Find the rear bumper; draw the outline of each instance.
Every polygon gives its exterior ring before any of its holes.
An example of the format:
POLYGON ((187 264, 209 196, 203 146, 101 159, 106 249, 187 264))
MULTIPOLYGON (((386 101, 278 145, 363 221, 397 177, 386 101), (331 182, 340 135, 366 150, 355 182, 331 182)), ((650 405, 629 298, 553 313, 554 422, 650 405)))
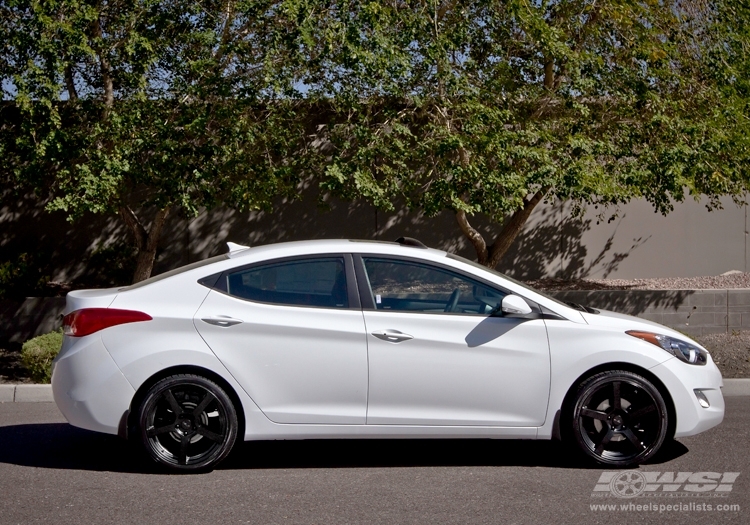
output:
POLYGON ((667 361, 650 370, 664 383, 671 395, 676 414, 676 422, 675 437, 682 437, 695 435, 711 428, 721 423, 724 416, 725 405, 721 390, 723 383, 720 371, 709 356, 709 362, 704 366, 698 366, 686 364, 675 358, 667 361), (696 394, 696 390, 701 391, 711 405, 706 408, 702 407, 696 394))
POLYGON ((59 409, 71 425, 90 430, 116 435, 126 414, 135 391, 112 359, 98 334, 81 338, 65 337, 63 348, 53 363, 52 385, 53 397, 59 409))

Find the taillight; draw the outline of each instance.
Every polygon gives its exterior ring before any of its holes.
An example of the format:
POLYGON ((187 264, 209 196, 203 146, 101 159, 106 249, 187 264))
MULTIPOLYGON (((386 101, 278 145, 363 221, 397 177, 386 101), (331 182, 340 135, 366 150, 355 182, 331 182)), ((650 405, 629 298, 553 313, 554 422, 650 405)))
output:
POLYGON ((65 335, 76 337, 80 337, 89 335, 103 329, 122 324, 152 320, 151 316, 145 313, 138 311, 103 308, 85 308, 67 314, 63 319, 63 330, 65 335))

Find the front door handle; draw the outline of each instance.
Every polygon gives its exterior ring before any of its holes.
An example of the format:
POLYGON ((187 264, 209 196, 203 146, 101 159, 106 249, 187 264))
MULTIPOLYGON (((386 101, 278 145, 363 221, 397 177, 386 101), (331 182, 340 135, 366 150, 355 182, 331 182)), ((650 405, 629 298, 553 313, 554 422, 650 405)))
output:
POLYGON ((406 334, 397 330, 389 329, 382 331, 377 331, 370 333, 374 336, 382 340, 393 343, 399 343, 404 341, 413 339, 413 335, 406 334))
POLYGON ((205 318, 200 319, 205 323, 221 327, 229 327, 234 325, 241 324, 243 321, 239 319, 232 318, 228 316, 220 316, 205 318))

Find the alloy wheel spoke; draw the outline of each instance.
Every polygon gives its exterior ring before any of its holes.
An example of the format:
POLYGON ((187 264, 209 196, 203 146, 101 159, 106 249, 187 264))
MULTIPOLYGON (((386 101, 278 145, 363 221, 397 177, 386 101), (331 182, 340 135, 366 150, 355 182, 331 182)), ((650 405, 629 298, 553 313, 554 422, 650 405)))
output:
POLYGON ((164 398, 166 399, 176 416, 180 416, 183 412, 183 408, 179 405, 171 391, 171 390, 167 389, 164 394, 164 398))
POLYGON ((615 432, 610 428, 609 428, 606 433, 602 438, 598 445, 596 446, 595 451, 596 455, 601 455, 606 445, 609 443, 615 432))
POLYGON ((623 433, 628 439, 637 449, 642 450, 646 448, 645 446, 630 428, 626 428, 623 433))
POLYGON ((181 465, 186 465, 187 459, 187 449, 190 442, 190 437, 186 434, 182 434, 181 437, 179 454, 178 458, 181 465))
POLYGON ((619 381, 615 381, 612 383, 613 389, 613 407, 616 411, 621 409, 621 397, 620 390, 621 384, 619 381))
POLYGON ((176 427, 176 422, 171 424, 167 425, 157 428, 153 427, 153 426, 147 429, 147 433, 148 437, 154 437, 158 435, 174 431, 176 427))
POLYGON ((606 421, 608 418, 608 414, 604 412, 590 409, 588 408, 582 408, 580 414, 583 417, 589 417, 597 420, 606 421))
POLYGON ((655 411, 656 407, 653 405, 648 405, 632 412, 633 413, 628 413, 628 418, 632 421, 637 421, 645 415, 655 411))
POLYGON ((215 397, 212 393, 207 391, 203 399, 193 411, 193 416, 197 418, 205 411, 208 406, 215 398, 215 397))
POLYGON ((210 430, 203 426, 199 426, 196 430, 197 433, 205 437, 214 442, 219 443, 223 442, 224 437, 223 434, 218 434, 210 430))

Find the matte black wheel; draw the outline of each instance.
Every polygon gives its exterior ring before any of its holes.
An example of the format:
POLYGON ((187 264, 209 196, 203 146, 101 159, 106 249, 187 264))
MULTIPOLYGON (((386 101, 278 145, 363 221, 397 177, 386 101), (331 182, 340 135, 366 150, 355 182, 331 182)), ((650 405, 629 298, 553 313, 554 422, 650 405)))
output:
POLYGON ((215 466, 229 454, 237 438, 238 422, 235 407, 225 392, 214 382, 196 375, 174 375, 161 380, 150 388, 140 407, 139 414, 140 435, 147 452, 157 463, 173 469, 186 471, 205 470, 215 466))
POLYGON ((590 377, 579 386, 571 412, 572 434, 576 443, 585 454, 599 463, 621 467, 636 465, 653 456, 663 444, 668 434, 668 412, 663 397, 655 386, 643 377, 629 371, 608 371, 590 377))

